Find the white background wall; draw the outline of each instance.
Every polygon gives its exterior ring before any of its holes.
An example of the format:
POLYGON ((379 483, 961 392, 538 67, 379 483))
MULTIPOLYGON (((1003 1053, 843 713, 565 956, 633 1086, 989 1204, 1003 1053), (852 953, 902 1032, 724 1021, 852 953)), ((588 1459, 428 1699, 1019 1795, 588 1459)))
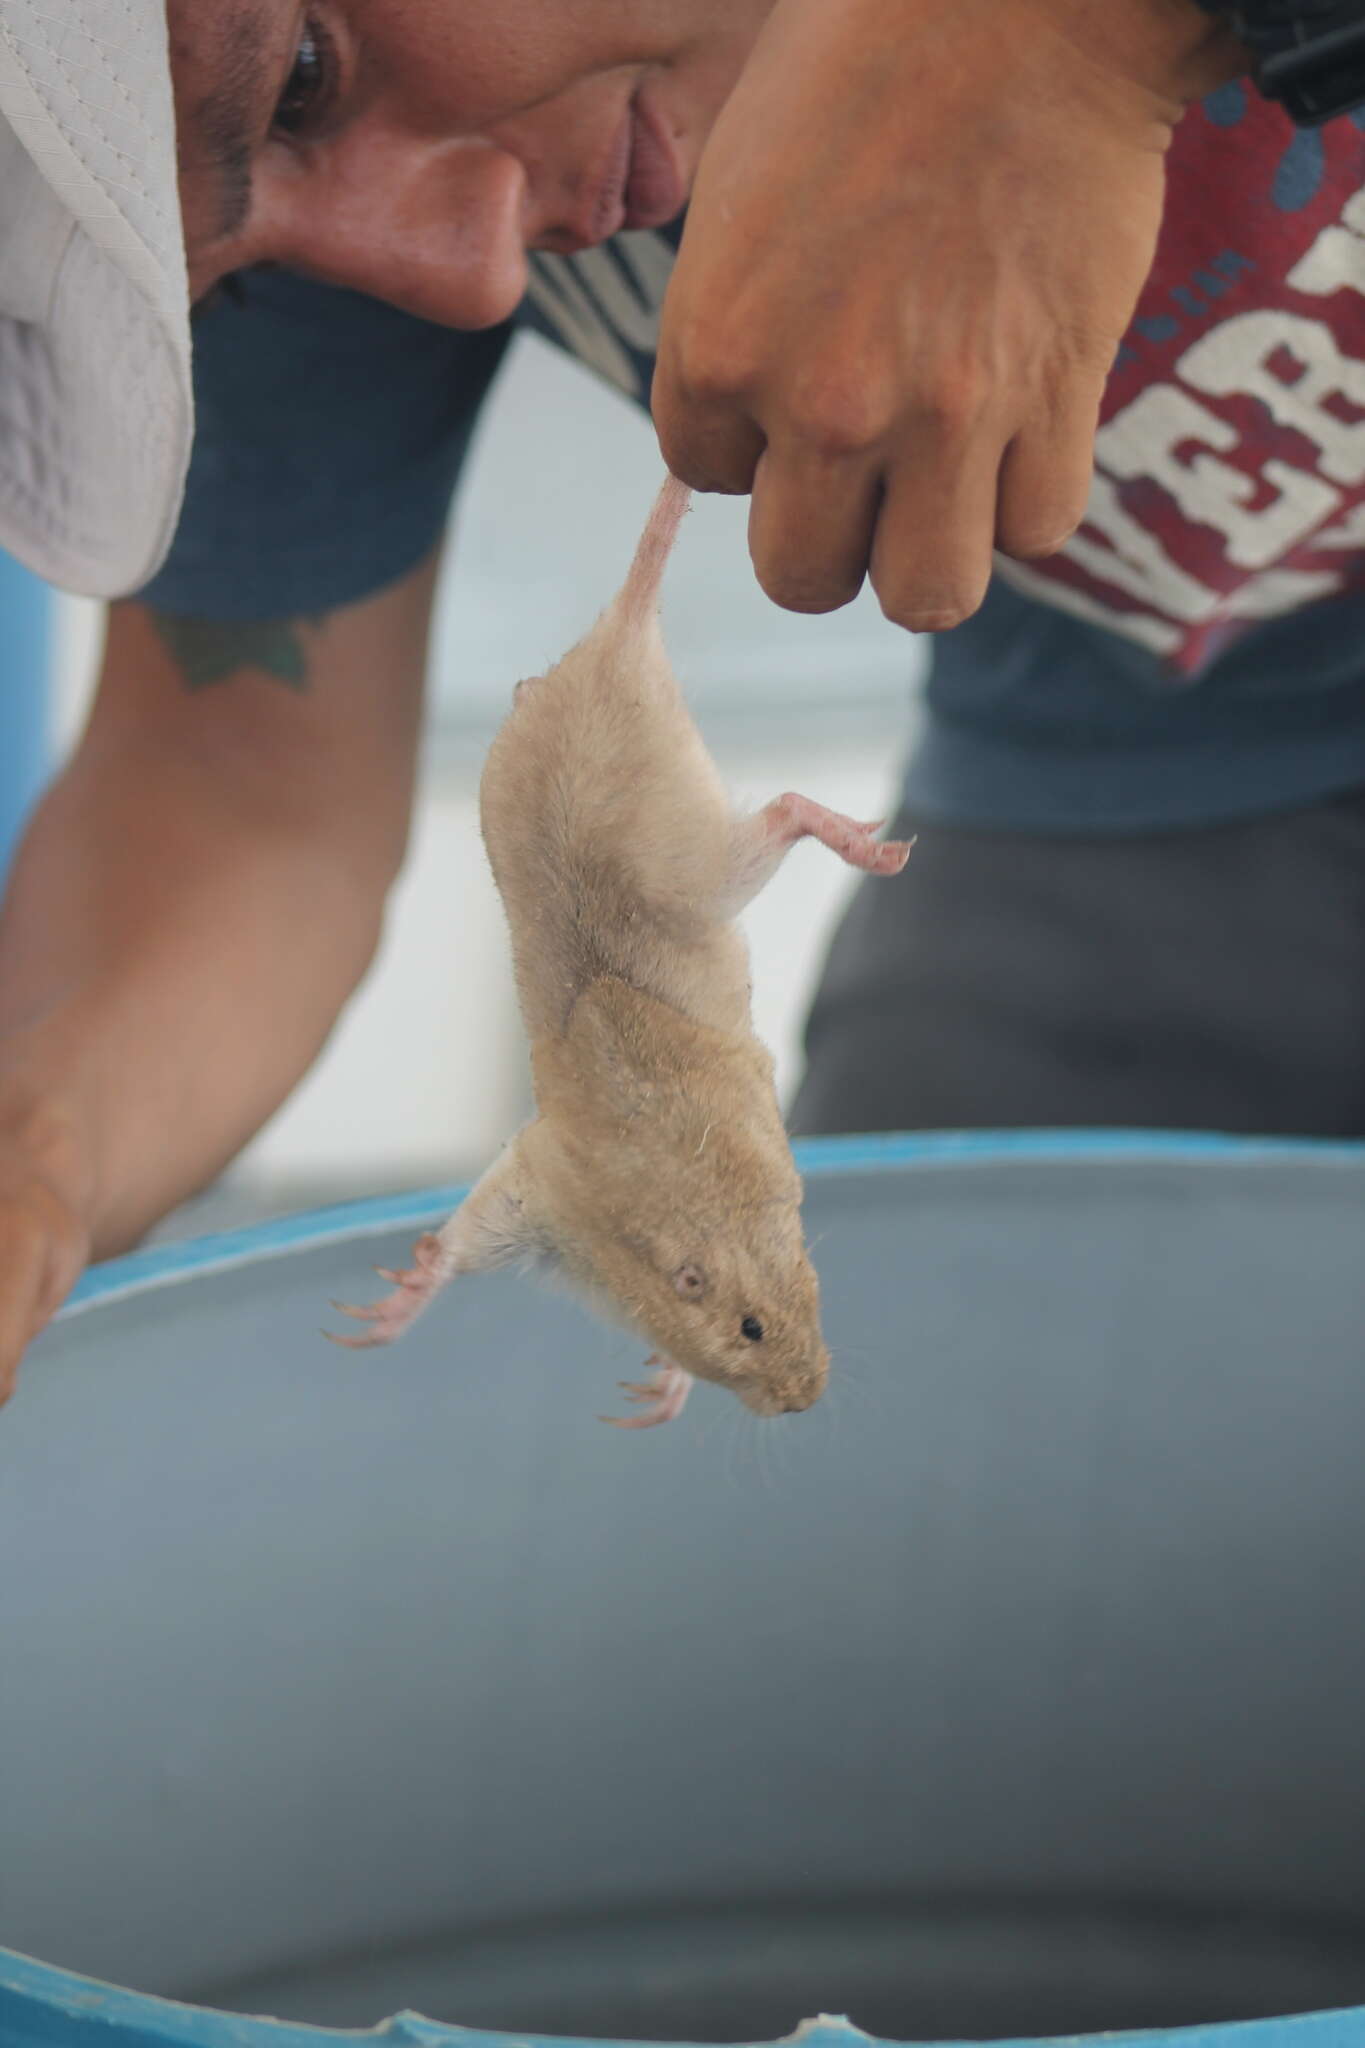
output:
MULTIPOLYGON (((230 1188, 239 1206, 284 1207, 461 1175, 480 1166, 520 1119, 527 1105, 524 1051, 513 999, 503 921, 477 832, 476 790, 482 754, 518 678, 547 668, 590 622, 619 584, 663 470, 645 418, 569 360, 526 336, 501 377, 461 492, 444 568, 432 662, 432 714, 413 851, 394 903, 380 957, 312 1074, 231 1171, 230 1188)), ((908 636, 884 622, 869 592, 840 614, 801 619, 775 609, 753 583, 745 542, 745 501, 700 501, 687 520, 667 581, 663 622, 677 671, 737 801, 747 807, 792 786, 852 815, 877 816, 890 805, 911 718, 920 651, 908 636)), ((780 1086, 789 1093, 799 1071, 799 1026, 827 939, 853 879, 823 848, 802 844, 746 916, 754 958, 756 1025, 778 1056, 780 1086)), ((92 608, 72 604, 63 612, 57 714, 64 742, 78 729, 89 686, 97 624, 92 608)))

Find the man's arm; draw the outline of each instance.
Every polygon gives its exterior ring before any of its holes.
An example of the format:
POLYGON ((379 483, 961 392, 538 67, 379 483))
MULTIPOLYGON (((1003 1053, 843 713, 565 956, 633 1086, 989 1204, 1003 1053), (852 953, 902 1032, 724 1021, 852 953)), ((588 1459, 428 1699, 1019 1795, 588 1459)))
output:
POLYGON ((307 1069, 370 961, 407 840, 434 573, 431 561, 374 598, 320 618, 247 626, 171 620, 134 601, 113 608, 93 717, 72 761, 41 804, 18 857, 0 917, 0 1400, 8 1393, 23 1348, 63 1299, 87 1259, 124 1250, 174 1204, 210 1179, 264 1122, 307 1069))

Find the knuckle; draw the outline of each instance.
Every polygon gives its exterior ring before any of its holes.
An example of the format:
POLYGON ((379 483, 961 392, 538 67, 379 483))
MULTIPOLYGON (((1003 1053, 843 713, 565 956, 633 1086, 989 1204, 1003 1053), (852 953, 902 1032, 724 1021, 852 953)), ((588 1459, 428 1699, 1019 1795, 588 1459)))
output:
POLYGON ((969 361, 963 361, 940 369, 923 403, 931 429, 941 438, 954 441, 970 438, 990 409, 993 393, 992 381, 969 361))
POLYGON ((792 428, 803 447, 819 457, 829 460, 869 455, 884 442, 893 424, 893 410, 884 398, 853 377, 831 373, 807 379, 791 403, 792 428))
POLYGON ((711 321, 690 323, 674 335, 670 361, 672 373, 678 388, 688 400, 700 403, 729 403, 748 395, 757 380, 758 368, 742 335, 735 332, 729 323, 711 321))

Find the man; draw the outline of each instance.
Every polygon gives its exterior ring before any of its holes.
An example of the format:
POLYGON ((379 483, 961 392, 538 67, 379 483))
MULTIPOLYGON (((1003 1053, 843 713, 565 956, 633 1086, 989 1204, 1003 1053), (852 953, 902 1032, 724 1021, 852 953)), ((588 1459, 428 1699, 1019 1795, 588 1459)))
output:
MULTIPOLYGON (((303 1072, 368 961, 407 828, 435 545, 442 507, 535 249, 540 317, 639 386, 664 248, 652 233, 696 189, 664 322, 654 408, 671 465, 700 486, 753 492, 752 547, 759 580, 788 607, 820 611, 846 600, 868 572, 889 615, 916 628, 952 627, 980 604, 994 543, 1015 558, 1047 554, 1083 517, 1096 413, 1149 263, 1161 209, 1163 156, 1185 106, 1245 71, 1248 51, 1230 24, 1189 0, 856 1, 834 10, 810 0, 606 0, 567 10, 546 1, 228 0, 212 9, 170 0, 185 258, 197 300, 245 273, 245 286, 202 314, 197 466, 172 560, 139 600, 115 606, 93 723, 27 836, 0 924, 0 1380, 90 1256, 116 1250, 229 1159, 303 1072), (606 319, 574 257, 625 225, 620 277, 634 317, 606 319)), ((26 229, 0 378, 25 392, 0 475, 5 535, 52 577, 108 593, 137 584, 165 549, 186 435, 184 324, 151 5, 71 0, 58 24, 32 0, 2 0, 0 104, 17 139, 39 225, 26 229), (95 277, 116 317, 95 323, 95 277)), ((1062 573, 1052 600, 1085 607, 1062 573)))

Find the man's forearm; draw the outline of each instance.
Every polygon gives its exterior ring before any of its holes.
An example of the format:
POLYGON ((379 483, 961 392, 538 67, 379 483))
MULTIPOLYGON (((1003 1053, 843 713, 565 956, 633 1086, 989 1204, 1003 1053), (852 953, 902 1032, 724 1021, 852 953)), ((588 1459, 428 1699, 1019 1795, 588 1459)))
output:
POLYGON ((93 763, 80 757, 43 803, 22 850, 0 921, 0 1096, 24 1097, 63 1131, 97 1257, 125 1248, 170 1207, 214 1175, 272 1112, 307 1068, 372 955, 391 871, 364 834, 295 829, 227 811, 214 789, 178 762, 174 787, 157 786, 153 759, 143 787, 101 777, 93 763))
POLYGON ((319 617, 249 623, 167 618, 137 601, 114 607, 92 719, 70 765, 43 801, 21 848, 0 912, 0 1404, 9 1396, 24 1349, 55 1311, 89 1258, 124 1250, 175 1203, 211 1178, 263 1123, 305 1071, 372 956, 387 891, 402 859, 410 812, 435 564, 434 556, 379 593, 319 617))

